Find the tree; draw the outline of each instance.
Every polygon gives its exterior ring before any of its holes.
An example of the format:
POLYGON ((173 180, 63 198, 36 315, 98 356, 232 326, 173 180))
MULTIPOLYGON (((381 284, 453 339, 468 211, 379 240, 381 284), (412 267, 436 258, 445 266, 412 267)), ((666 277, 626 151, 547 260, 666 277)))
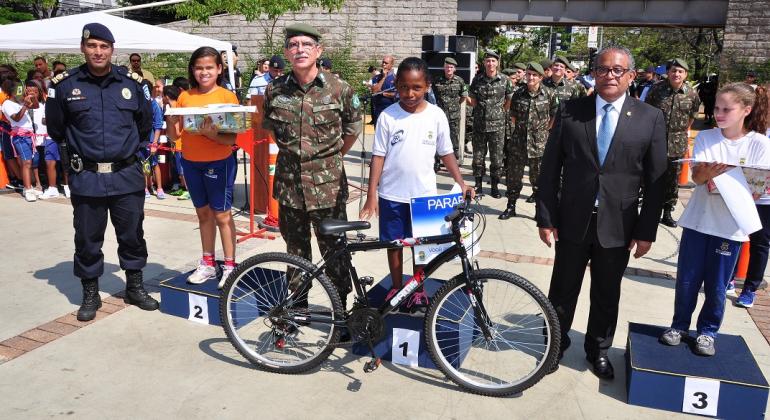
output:
POLYGON ((266 56, 280 50, 280 45, 274 41, 276 25, 279 18, 283 15, 290 12, 298 12, 309 7, 320 7, 330 12, 340 10, 345 0, 208 0, 192 0, 175 6, 177 15, 202 23, 207 23, 210 16, 223 13, 242 15, 249 22, 259 19, 258 23, 264 31, 265 39, 262 51, 266 56))
POLYGON ((20 22, 33 20, 34 16, 30 13, 21 11, 18 11, 11 7, 6 6, 2 6, 0 9, 0 25, 15 23, 20 22))
POLYGON ((57 16, 59 10, 60 0, 7 0, 10 8, 18 12, 27 12, 31 14, 34 19, 45 19, 57 16))

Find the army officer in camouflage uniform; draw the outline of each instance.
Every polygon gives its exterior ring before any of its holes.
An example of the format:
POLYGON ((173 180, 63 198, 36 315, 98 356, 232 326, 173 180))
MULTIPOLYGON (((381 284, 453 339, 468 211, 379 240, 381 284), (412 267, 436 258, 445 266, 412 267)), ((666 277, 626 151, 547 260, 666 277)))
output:
POLYGON ((525 78, 526 88, 516 90, 511 100, 510 118, 513 129, 512 139, 506 151, 508 162, 506 177, 508 205, 506 209, 498 218, 504 220, 516 215, 515 204, 521 191, 524 166, 529 165, 529 178, 534 192, 526 202, 534 202, 534 196, 537 190, 536 184, 539 173, 540 163, 559 103, 558 97, 553 90, 543 85, 544 70, 539 63, 531 62, 527 67, 525 78))
POLYGON ((503 169, 503 148, 505 132, 505 124, 510 103, 510 98, 513 92, 513 87, 508 77, 498 72, 499 56, 495 51, 487 51, 484 57, 484 71, 472 82, 469 92, 470 104, 474 106, 473 145, 473 159, 472 166, 475 179, 475 188, 477 196, 483 194, 482 183, 486 168, 485 161, 488 148, 490 156, 491 194, 492 198, 500 198, 498 185, 503 169))
MULTIPOLYGON (((320 71, 316 64, 322 50, 319 31, 309 25, 297 24, 286 27, 284 56, 293 64, 291 72, 275 79, 268 85, 265 94, 264 127, 272 131, 279 149, 276 165, 273 194, 279 205, 279 228, 287 244, 287 252, 311 260, 310 227, 314 227, 321 253, 325 254, 334 241, 318 235, 318 227, 321 220, 329 218, 346 219, 346 207, 348 188, 343 166, 343 157, 353 145, 361 131, 361 105, 352 88, 343 80, 320 71)), ((351 286, 346 269, 337 264, 327 269, 327 274, 338 289, 344 305, 351 286)))
POLYGON ((700 99, 694 89, 686 83, 689 68, 684 59, 676 58, 669 63, 667 70, 668 79, 660 81, 651 87, 644 101, 662 110, 665 117, 667 138, 668 156, 668 165, 665 177, 665 184, 663 215, 660 222, 668 227, 677 227, 676 222, 671 215, 676 205, 678 196, 678 181, 681 165, 674 161, 683 158, 688 147, 688 132, 699 111, 700 99))
POLYGON ((566 77, 566 68, 571 65, 568 59, 557 55, 551 65, 551 76, 543 82, 546 86, 554 90, 559 97, 561 102, 586 96, 585 88, 579 83, 566 77))
MULTIPOLYGON (((432 89, 436 98, 436 105, 440 107, 444 112, 448 120, 450 129, 450 135, 455 157, 459 160, 459 139, 460 117, 461 103, 465 101, 468 95, 468 89, 466 84, 463 79, 455 74, 457 62, 454 58, 446 57, 444 64, 444 74, 434 79, 432 85, 432 89)), ((438 169, 439 160, 437 156, 434 169, 438 169)))

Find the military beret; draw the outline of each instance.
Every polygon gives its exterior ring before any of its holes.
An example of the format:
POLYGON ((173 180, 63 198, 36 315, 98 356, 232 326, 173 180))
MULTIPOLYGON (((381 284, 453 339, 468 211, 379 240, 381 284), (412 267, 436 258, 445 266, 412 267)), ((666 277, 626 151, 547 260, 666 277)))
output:
POLYGON ((571 65, 570 61, 565 57, 561 56, 556 56, 553 61, 553 64, 558 63, 562 63, 566 67, 570 67, 571 65))
POLYGON ((527 69, 527 65, 525 63, 517 62, 515 63, 514 64, 514 69, 526 70, 527 69))
POLYGON ((457 61, 453 58, 452 57, 448 57, 444 59, 444 64, 448 64, 456 66, 458 65, 457 61))
POLYGON ((284 69, 285 67, 285 63, 281 56, 275 55, 273 56, 272 56, 269 63, 269 67, 271 68, 280 69, 284 69))
POLYGON ((313 27, 307 24, 301 23, 286 26, 285 31, 285 38, 288 39, 295 36, 299 36, 303 35, 311 37, 320 41, 321 35, 319 31, 313 27))
POLYGON ((483 59, 490 58, 494 58, 498 60, 500 59, 500 57, 498 53, 492 50, 486 50, 483 59))
POLYGON ((570 70, 574 72, 576 72, 579 70, 571 63, 567 64, 566 67, 570 70))
POLYGON ((102 24, 98 23, 89 23, 84 26, 82 32, 82 40, 93 39, 97 39, 112 43, 116 42, 115 41, 113 35, 109 29, 102 24))
POLYGON ((539 63, 543 69, 549 68, 553 63, 552 61, 546 58, 546 59, 540 61, 539 63))
POLYGON ((515 70, 508 68, 506 68, 502 70, 502 73, 507 76, 510 76, 516 73, 515 70))
POLYGON ((528 63, 527 68, 527 70, 533 71, 543 76, 545 72, 544 71, 543 67, 538 63, 533 61, 533 62, 528 63))
POLYGON ((687 71, 689 71, 689 67, 687 63, 684 59, 679 58, 675 58, 670 61, 668 66, 667 69, 669 69, 672 67, 676 66, 682 68, 687 71))

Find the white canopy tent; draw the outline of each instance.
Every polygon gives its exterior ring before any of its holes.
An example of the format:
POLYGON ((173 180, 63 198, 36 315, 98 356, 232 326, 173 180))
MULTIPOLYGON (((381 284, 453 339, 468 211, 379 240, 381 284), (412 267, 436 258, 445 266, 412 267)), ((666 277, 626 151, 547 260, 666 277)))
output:
MULTIPOLYGON (((80 45, 83 26, 88 23, 97 22, 107 26, 113 34, 115 41, 114 47, 116 51, 128 53, 133 52, 191 52, 202 46, 209 46, 221 51, 227 51, 228 62, 233 63, 232 43, 193 35, 114 16, 103 12, 92 12, 5 25, 0 25, 0 51, 17 51, 21 52, 36 51, 55 53, 80 53, 80 45)), ((232 86, 235 86, 233 67, 229 66, 229 76, 232 86)))

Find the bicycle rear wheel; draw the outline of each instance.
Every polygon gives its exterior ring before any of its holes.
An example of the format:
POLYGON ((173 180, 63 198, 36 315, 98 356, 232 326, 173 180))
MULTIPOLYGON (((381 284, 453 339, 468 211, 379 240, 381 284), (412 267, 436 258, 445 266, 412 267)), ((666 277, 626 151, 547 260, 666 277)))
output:
POLYGON ((320 364, 334 348, 331 344, 339 341, 340 329, 329 323, 339 318, 343 311, 337 290, 323 273, 309 281, 310 288, 300 295, 300 299, 289 302, 291 294, 289 287, 290 279, 310 278, 311 274, 317 270, 316 266, 302 258, 284 253, 264 253, 245 260, 229 278, 223 287, 220 300, 220 315, 226 335, 237 351, 252 363, 267 371, 282 373, 298 373, 306 371, 320 364), (292 320, 292 316, 306 317, 307 321, 292 320))
POLYGON ((483 269, 472 272, 482 288, 481 300, 488 316, 486 321, 472 307, 472 293, 466 286, 463 274, 455 277, 437 291, 425 320, 427 347, 436 366, 458 385, 474 393, 492 396, 503 396, 521 392, 538 382, 557 361, 560 339, 560 333, 557 316, 549 301, 537 287, 518 275, 501 270, 483 269), (485 339, 480 323, 486 322, 491 336, 485 339))

